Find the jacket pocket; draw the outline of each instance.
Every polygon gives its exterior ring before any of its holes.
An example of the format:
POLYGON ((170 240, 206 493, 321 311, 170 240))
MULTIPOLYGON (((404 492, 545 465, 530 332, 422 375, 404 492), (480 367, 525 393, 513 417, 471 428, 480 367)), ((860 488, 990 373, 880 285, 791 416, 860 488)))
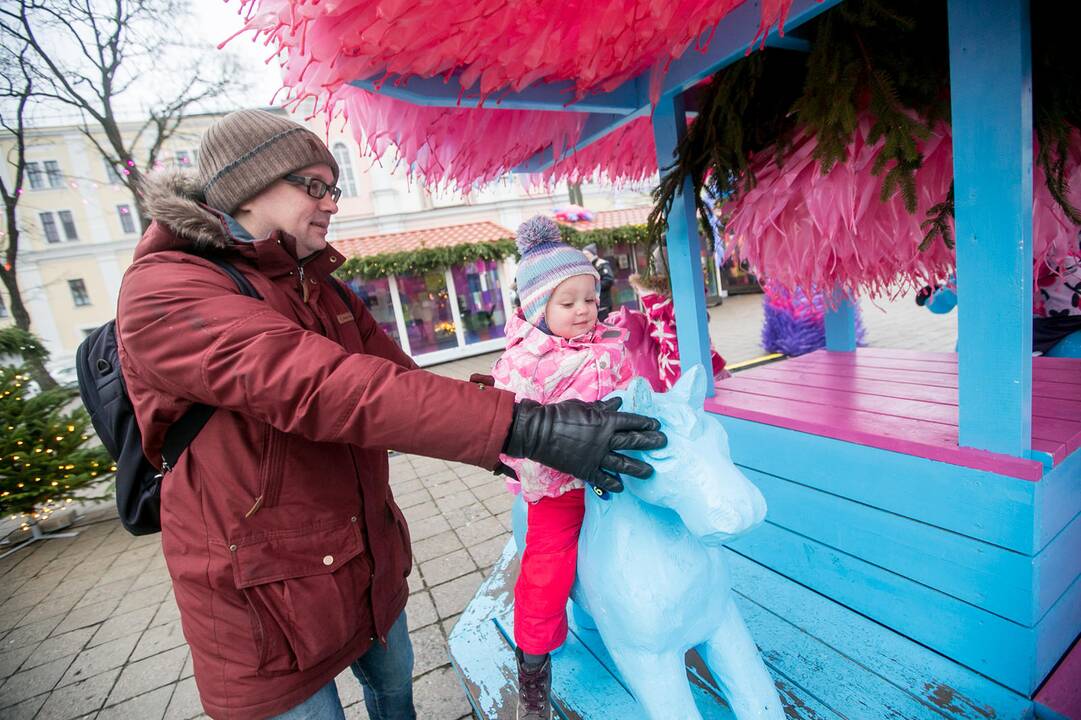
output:
POLYGON ((247 602, 257 653, 259 674, 276 675, 308 670, 338 652, 356 635, 370 625, 370 611, 367 593, 371 580, 371 568, 357 519, 312 525, 292 530, 278 531, 239 541, 229 546, 235 583, 247 602))
POLYGON ((249 518, 264 507, 272 507, 276 505, 280 496, 286 450, 287 436, 270 425, 265 423, 263 449, 259 473, 259 489, 251 507, 244 516, 249 518))
POLYGON ((406 560, 403 573, 403 577, 408 577, 412 570, 413 558, 410 535, 407 523, 404 515, 393 500, 388 500, 386 507, 387 507, 390 513, 390 522, 396 525, 404 546, 404 551, 406 560))

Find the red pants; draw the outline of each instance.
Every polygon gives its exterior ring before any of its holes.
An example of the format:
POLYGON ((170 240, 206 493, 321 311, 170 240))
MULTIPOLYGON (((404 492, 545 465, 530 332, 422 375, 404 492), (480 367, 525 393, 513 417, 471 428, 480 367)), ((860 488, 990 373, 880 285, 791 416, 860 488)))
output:
POLYGON ((539 655, 550 652, 562 644, 568 632, 566 606, 575 577, 579 534, 584 517, 584 490, 578 488, 556 498, 546 497, 528 507, 526 545, 515 590, 514 636, 516 644, 526 653, 539 655))

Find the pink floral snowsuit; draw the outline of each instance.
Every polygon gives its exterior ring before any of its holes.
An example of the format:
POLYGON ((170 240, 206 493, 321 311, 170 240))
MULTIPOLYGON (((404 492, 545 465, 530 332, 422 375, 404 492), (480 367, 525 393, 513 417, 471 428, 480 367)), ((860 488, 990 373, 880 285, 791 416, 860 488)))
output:
MULTIPOLYGON (((524 652, 537 655, 550 652, 563 643, 567 635, 566 605, 575 576, 578 538, 584 513, 584 482, 532 461, 502 456, 501 460, 517 473, 522 494, 529 504, 525 550, 515 590, 515 642, 524 652)), ((594 330, 571 340, 547 334, 526 321, 518 312, 507 322, 507 348, 492 370, 496 386, 514 392, 517 398, 546 402, 574 399, 595 401, 626 385, 634 373, 627 359, 625 345, 628 335, 625 330, 599 323, 594 330)))
MULTIPOLYGON (((641 302, 649 322, 648 333, 656 347, 657 369, 657 382, 652 384, 655 391, 668 391, 680 377, 681 372, 673 300, 665 295, 653 292, 641 294, 641 302)), ((711 346, 712 371, 716 381, 731 376, 725 369, 725 359, 711 346)))

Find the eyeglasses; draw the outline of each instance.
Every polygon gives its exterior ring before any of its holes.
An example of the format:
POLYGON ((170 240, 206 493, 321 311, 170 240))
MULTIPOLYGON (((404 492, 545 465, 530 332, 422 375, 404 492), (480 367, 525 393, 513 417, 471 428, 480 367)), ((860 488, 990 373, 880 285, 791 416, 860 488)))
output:
POLYGON ((333 201, 337 202, 341 196, 342 190, 338 186, 329 184, 320 178, 287 174, 282 179, 288 183, 305 187, 308 195, 317 199, 321 199, 329 192, 333 201))

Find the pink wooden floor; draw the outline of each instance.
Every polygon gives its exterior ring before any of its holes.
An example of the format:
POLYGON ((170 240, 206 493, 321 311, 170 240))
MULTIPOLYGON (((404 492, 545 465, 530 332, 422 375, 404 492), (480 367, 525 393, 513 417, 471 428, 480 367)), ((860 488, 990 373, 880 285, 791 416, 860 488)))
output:
MULTIPOLYGON (((708 411, 823 436, 1036 481, 1044 474, 1041 462, 958 447, 957 354, 864 348, 852 353, 817 352, 744 371, 718 384, 716 397, 706 401, 708 411)), ((1049 454, 1056 465, 1081 446, 1081 360, 1037 357, 1033 361, 1033 449, 1049 454)))
POLYGON ((1054 711, 1064 718, 1081 718, 1081 641, 1078 641, 1062 660, 1035 697, 1036 702, 1054 711))

